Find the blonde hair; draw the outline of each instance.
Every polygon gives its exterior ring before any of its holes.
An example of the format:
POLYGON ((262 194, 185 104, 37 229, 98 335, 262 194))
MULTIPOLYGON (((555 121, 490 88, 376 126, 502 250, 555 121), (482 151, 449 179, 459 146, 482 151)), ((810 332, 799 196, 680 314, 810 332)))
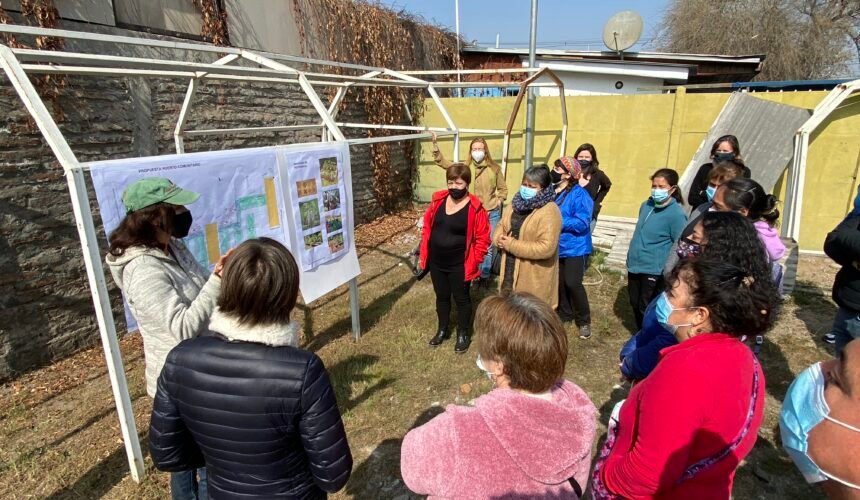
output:
POLYGON ((489 148, 485 139, 480 137, 474 139, 470 142, 469 149, 469 154, 466 162, 464 163, 471 168, 473 161, 471 154, 472 146, 477 142, 478 142, 484 145, 484 150, 485 156, 484 160, 486 164, 494 169, 500 168, 498 164, 494 161, 490 153, 489 148))

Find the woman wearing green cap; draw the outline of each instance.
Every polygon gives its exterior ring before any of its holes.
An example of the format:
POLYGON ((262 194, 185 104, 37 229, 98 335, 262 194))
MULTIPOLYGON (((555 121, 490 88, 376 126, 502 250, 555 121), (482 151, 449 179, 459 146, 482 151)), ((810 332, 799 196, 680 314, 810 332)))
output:
MULTIPOLYGON (((212 274, 198 264, 180 239, 187 236, 192 223, 191 212, 184 206, 198 200, 199 194, 181 189, 167 178, 149 177, 132 183, 125 189, 122 198, 127 214, 109 237, 110 250, 105 260, 115 281, 123 292, 129 307, 137 322, 144 343, 146 387, 148 396, 155 398, 157 381, 168 353, 183 340, 194 337, 206 330, 220 291, 220 273, 228 253, 221 257, 212 274)), ((171 493, 173 499, 207 499, 205 469, 200 468, 198 481, 194 470, 171 473, 171 493)))

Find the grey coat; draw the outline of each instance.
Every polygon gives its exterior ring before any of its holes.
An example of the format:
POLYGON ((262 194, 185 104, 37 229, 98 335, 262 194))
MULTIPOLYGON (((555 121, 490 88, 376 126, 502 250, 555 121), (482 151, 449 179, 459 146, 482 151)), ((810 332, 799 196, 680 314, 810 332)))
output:
POLYGON ((106 262, 115 281, 122 290, 131 312, 137 320, 144 346, 147 395, 155 397, 158 377, 170 350, 183 340, 194 337, 206 330, 220 291, 220 278, 200 266, 182 242, 173 238, 169 246, 175 258, 158 249, 140 246, 127 249, 122 256, 107 255, 106 262))

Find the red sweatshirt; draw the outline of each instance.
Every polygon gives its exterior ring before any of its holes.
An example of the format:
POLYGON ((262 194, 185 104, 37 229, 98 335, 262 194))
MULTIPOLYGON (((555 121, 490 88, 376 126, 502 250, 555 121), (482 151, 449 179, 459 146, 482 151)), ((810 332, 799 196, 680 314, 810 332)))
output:
MULTIPOLYGON (((465 281, 473 281, 480 276, 479 266, 487 253, 490 245, 490 226, 487 212, 485 211, 479 198, 472 194, 468 194, 470 201, 468 208, 465 261, 464 262, 464 271, 465 281)), ((429 243, 435 217, 440 205, 446 202, 449 193, 446 189, 434 193, 431 199, 430 205, 423 217, 422 239, 420 246, 420 260, 422 269, 427 269, 429 253, 429 243)))
POLYGON ((730 499, 735 471, 740 461, 753 449, 762 420, 765 395, 764 376, 750 349, 736 338, 726 334, 712 333, 697 336, 661 351, 661 358, 654 371, 632 389, 620 412, 617 439, 602 471, 603 482, 610 492, 627 498, 730 499), (747 423, 748 431, 733 451, 696 475, 679 483, 679 479, 687 468, 700 461, 721 454, 737 437, 747 423), (758 373, 757 399, 753 408, 752 418, 748 419, 754 384, 754 372, 758 373))

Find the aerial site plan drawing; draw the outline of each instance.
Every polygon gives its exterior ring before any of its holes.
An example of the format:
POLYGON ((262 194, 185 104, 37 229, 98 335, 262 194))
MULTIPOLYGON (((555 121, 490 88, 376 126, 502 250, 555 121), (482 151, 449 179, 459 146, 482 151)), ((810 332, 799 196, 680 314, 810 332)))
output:
POLYGON ((117 227, 126 213, 121 194, 129 184, 141 178, 154 176, 166 178, 183 189, 199 193, 201 198, 186 207, 192 212, 193 221, 189 234, 183 241, 202 266, 211 268, 225 252, 245 240, 264 236, 275 239, 289 246, 281 212, 283 205, 276 154, 273 149, 249 150, 200 153, 92 163, 90 167, 106 235, 117 227))

